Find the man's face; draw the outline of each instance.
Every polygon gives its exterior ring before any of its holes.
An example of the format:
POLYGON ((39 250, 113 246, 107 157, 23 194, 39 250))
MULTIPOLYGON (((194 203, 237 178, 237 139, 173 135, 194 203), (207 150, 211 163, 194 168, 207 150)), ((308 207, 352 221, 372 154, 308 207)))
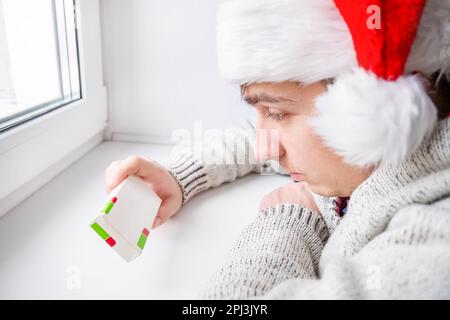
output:
POLYGON ((315 98, 326 90, 326 84, 322 82, 301 86, 296 82, 284 82, 279 84, 267 83, 252 84, 246 87, 243 97, 246 102, 255 107, 258 115, 257 126, 258 136, 257 134, 258 145, 257 152, 259 160, 277 159, 285 171, 289 172, 294 180, 307 182, 313 192, 326 196, 350 196, 354 189, 370 175, 372 168, 363 169, 346 164, 343 159, 325 145, 321 138, 317 136, 309 124, 307 120, 315 114, 315 98), (275 130, 276 134, 270 134, 271 130, 275 130))

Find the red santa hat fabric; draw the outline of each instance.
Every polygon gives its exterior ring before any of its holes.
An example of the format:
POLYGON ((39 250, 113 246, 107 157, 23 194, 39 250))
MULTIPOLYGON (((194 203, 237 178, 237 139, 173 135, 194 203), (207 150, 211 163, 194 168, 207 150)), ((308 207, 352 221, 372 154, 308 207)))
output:
POLYGON ((316 99, 317 115, 310 120, 311 125, 326 143, 348 162, 359 166, 391 164, 401 160, 417 148, 436 124, 437 112, 417 71, 427 76, 437 71, 446 74, 450 73, 450 0, 412 0, 407 2, 399 0, 314 0, 223 0, 219 7, 217 36, 219 68, 224 79, 234 83, 298 81, 306 84, 333 77, 335 81, 327 91, 316 99))

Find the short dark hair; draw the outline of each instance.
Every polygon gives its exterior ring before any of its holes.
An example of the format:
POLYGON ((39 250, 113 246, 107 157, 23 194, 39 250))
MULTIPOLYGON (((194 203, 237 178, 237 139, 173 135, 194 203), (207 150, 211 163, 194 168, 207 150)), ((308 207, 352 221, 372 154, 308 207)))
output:
POLYGON ((450 115, 450 82, 446 74, 439 75, 441 73, 437 72, 432 75, 432 76, 428 78, 428 93, 431 99, 435 105, 437 109, 438 113, 438 119, 444 119, 450 115))
MULTIPOLYGON (((437 109, 438 113, 438 119, 444 119, 450 115, 450 81, 446 74, 442 74, 438 71, 433 74, 429 77, 425 79, 428 94, 431 99, 435 105, 437 109)), ((246 90, 249 85, 248 83, 240 84, 240 90, 241 98, 243 98, 246 90)), ((327 85, 333 85, 335 81, 335 78, 324 79, 323 82, 327 85)))

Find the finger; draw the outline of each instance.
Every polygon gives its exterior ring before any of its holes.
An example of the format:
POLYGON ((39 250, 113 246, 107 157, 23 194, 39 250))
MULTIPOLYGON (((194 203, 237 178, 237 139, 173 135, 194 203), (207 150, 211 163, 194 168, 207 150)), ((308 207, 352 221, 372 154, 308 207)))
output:
POLYGON ((123 162, 123 160, 113 161, 106 169, 105 172, 105 188, 107 193, 110 193, 113 188, 112 182, 116 168, 119 164, 123 162))
POLYGON ((117 160, 112 162, 111 162, 109 166, 107 167, 110 168, 114 167, 123 162, 123 160, 117 160))
POLYGON ((153 229, 165 223, 171 216, 175 214, 178 209, 176 203, 172 198, 168 198, 163 200, 161 205, 159 209, 153 224, 152 229, 153 229))
POLYGON ((124 160, 117 162, 111 164, 107 171, 107 188, 109 192, 122 182, 125 179, 130 175, 136 174, 139 170, 139 167, 142 166, 144 161, 138 157, 134 156, 130 156, 124 160))
POLYGON ((275 198, 274 193, 274 191, 264 196, 265 197, 261 200, 260 205, 260 211, 269 207, 277 200, 273 199, 275 198))
POLYGON ((121 181, 130 175, 136 175, 144 178, 151 176, 153 181, 159 181, 165 177, 160 165, 155 161, 151 159, 143 158, 135 156, 130 156, 122 163, 118 165, 115 177, 117 182, 117 180, 121 181))
POLYGON ((161 218, 158 216, 156 216, 154 220, 152 225, 152 229, 154 229, 158 227, 160 224, 161 226, 161 218))
POLYGON ((268 206, 268 202, 265 196, 262 200, 261 200, 259 209, 260 211, 264 209, 268 206))
POLYGON ((320 211, 316 203, 308 185, 303 182, 295 184, 291 187, 289 186, 286 190, 286 194, 282 201, 290 201, 297 204, 314 211, 320 211))

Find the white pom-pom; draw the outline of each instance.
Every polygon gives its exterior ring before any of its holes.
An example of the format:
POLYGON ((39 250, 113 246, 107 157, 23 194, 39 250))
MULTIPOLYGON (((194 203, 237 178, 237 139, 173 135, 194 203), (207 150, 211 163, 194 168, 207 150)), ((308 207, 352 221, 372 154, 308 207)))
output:
POLYGON ((317 115, 311 119, 311 125, 328 146, 344 158, 345 162, 362 167, 373 165, 387 165, 399 162, 416 149, 436 125, 437 117, 437 110, 428 95, 420 78, 414 75, 401 76, 395 82, 377 78, 374 74, 357 67, 353 72, 340 76, 333 85, 329 87, 327 92, 317 97, 316 102, 317 115))

